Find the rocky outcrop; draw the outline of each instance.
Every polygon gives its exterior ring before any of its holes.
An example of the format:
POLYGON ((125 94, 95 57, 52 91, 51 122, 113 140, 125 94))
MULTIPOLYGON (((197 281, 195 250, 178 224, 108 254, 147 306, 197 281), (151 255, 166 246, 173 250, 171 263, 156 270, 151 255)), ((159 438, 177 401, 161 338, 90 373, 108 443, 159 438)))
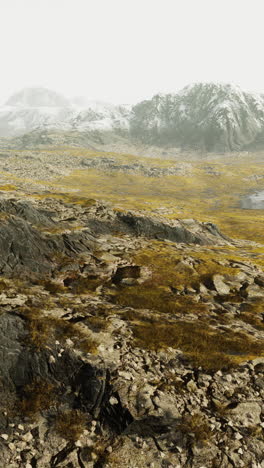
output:
MULTIPOLYGON (((15 199, 2 199, 0 203, 0 208, 2 212, 2 222, 0 228, 0 273, 9 275, 30 272, 50 274, 56 267, 56 256, 72 258, 77 255, 88 253, 96 247, 98 235, 112 234, 117 232, 131 236, 162 240, 166 239, 176 242, 191 243, 203 245, 222 244, 228 241, 215 227, 212 231, 212 226, 207 223, 199 223, 193 220, 181 220, 170 224, 161 218, 157 219, 132 213, 117 213, 109 212, 110 219, 102 219, 99 215, 95 218, 93 214, 86 216, 85 225, 82 230, 69 233, 66 224, 61 224, 62 234, 56 234, 55 212, 44 210, 27 201, 15 201, 15 199)), ((98 214, 101 211, 98 206, 98 214)))
POLYGON ((173 242, 184 243, 191 243, 203 245, 223 244, 228 243, 229 239, 218 231, 217 227, 210 223, 200 223, 193 219, 187 220, 177 220, 170 223, 161 217, 159 218, 151 217, 133 212, 122 213, 118 212, 109 220, 103 220, 94 218, 88 219, 87 224, 93 233, 97 232, 101 234, 117 232, 139 237, 139 236, 151 239, 165 240, 169 240, 173 242))
POLYGON ((30 223, 33 221, 44 223, 45 228, 52 225, 51 218, 35 209, 29 204, 20 204, 16 205, 12 202, 2 204, 6 212, 2 216, 0 231, 0 272, 5 275, 24 274, 31 272, 40 273, 51 273, 56 263, 56 255, 73 257, 83 252, 89 252, 91 247, 95 246, 96 241, 89 231, 84 231, 71 234, 64 233, 61 235, 48 236, 42 233, 30 223), (18 216, 6 214, 9 211, 18 213, 18 216))
POLYGON ((55 213, 50 211, 38 209, 29 201, 22 200, 18 200, 14 198, 10 198, 6 199, 0 199, 0 212, 15 216, 16 217, 21 218, 27 222, 36 226, 51 226, 55 224, 52 218, 55 213))

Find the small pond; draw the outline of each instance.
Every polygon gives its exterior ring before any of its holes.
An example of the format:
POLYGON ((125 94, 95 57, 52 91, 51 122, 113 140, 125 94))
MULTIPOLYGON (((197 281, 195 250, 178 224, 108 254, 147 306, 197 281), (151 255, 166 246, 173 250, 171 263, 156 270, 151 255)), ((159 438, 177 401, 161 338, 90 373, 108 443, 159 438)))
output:
POLYGON ((241 199, 241 207, 244 209, 264 209, 264 190, 263 190, 247 196, 241 199))

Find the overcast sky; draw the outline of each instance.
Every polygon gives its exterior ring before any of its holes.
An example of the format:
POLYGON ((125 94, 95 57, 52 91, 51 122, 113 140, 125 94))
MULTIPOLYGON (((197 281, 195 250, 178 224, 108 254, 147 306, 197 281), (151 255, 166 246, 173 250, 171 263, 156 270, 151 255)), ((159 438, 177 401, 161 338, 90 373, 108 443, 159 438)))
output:
POLYGON ((191 82, 204 81, 233 82, 248 90, 264 92, 263 39, 264 34, 263 25, 264 0, 0 0, 0 101, 22 87, 41 86, 50 88, 69 96, 84 95, 90 98, 119 103, 133 103, 159 92, 175 92, 191 82))

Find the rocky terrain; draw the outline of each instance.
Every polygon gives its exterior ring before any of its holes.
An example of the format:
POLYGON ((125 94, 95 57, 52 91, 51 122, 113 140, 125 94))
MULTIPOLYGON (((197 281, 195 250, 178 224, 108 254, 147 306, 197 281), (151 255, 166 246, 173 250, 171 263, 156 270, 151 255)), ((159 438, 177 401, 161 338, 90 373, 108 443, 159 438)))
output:
MULTIPOLYGON (((68 151, 58 151, 53 154, 45 150, 42 152, 32 150, 20 152, 16 151, 11 153, 3 151, 0 155, 0 169, 4 177, 0 180, 4 181, 6 177, 19 177, 23 182, 23 179, 42 180, 51 181, 61 176, 69 175, 74 170, 97 170, 101 172, 142 175, 146 177, 150 177, 159 178, 164 176, 177 175, 182 176, 192 174, 192 167, 191 163, 185 162, 172 162, 164 167, 159 166, 159 164, 154 164, 149 161, 140 161, 136 159, 128 161, 120 161, 108 154, 98 156, 95 152, 89 155, 72 157, 68 151)), ((28 182, 25 181, 25 187, 28 182)))
POLYGON ((0 203, 1 226, 0 231, 0 321, 1 397, 0 420, 1 467, 91 467, 214 468, 249 467, 260 468, 264 466, 264 379, 263 310, 264 276, 257 244, 232 239, 221 233, 215 224, 188 219, 170 219, 137 210, 131 211, 116 209, 110 204, 88 199, 56 198, 53 193, 34 194, 28 187, 27 191, 1 192, 0 203))
POLYGON ((0 137, 16 137, 16 148, 20 143, 23 148, 36 147, 45 144, 54 144, 54 135, 57 143, 85 146, 94 149, 99 145, 116 144, 119 148, 123 145, 129 146, 152 145, 160 147, 166 150, 170 148, 216 152, 225 152, 249 149, 252 150, 263 149, 264 121, 264 99, 262 95, 246 92, 231 84, 207 83, 199 83, 187 86, 176 94, 158 94, 149 100, 145 100, 134 105, 114 105, 102 102, 90 101, 84 98, 68 99, 61 95, 45 88, 34 88, 24 89, 10 97, 4 106, 0 106, 0 137))

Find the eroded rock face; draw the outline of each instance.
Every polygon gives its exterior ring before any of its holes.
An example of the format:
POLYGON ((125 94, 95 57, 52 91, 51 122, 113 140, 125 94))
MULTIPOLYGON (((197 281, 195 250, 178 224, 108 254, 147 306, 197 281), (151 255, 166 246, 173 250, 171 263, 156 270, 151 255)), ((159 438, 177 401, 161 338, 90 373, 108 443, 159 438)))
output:
POLYGON ((97 232, 101 234, 118 232, 135 236, 140 236, 152 239, 163 240, 168 240, 179 243, 186 243, 204 245, 208 245, 219 244, 228 242, 228 238, 221 234, 216 227, 210 223, 201 223, 194 220, 177 220, 170 224, 167 220, 158 219, 131 212, 125 213, 118 213, 110 221, 95 219, 88 220, 88 226, 93 232, 97 232))
POLYGON ((50 267, 49 258, 52 251, 45 238, 41 236, 39 232, 31 226, 31 225, 21 218, 10 215, 2 221, 0 229, 0 248, 1 254, 0 269, 1 273, 10 274, 16 272, 24 272, 29 269, 30 271, 37 272, 41 271, 42 272, 48 271, 50 267))
POLYGON ((10 198, 11 199, 0 199, 0 212, 5 213, 16 216, 16 217, 21 218, 27 222, 37 226, 54 226, 54 222, 51 216, 54 216, 54 212, 53 212, 39 208, 37 208, 34 204, 29 201, 18 200, 10 198))
MULTIPOLYGON (((11 400, 23 397, 23 389, 38 380, 47 384, 52 384, 60 395, 60 401, 66 403, 68 407, 79 408, 92 417, 101 418, 102 422, 116 428, 117 432, 126 427, 125 421, 133 421, 127 410, 123 410, 119 399, 115 412, 109 403, 113 390, 109 382, 109 373, 103 368, 99 368, 81 359, 68 348, 61 352, 61 347, 51 340, 48 347, 37 349, 30 343, 30 333, 27 328, 27 322, 15 314, 3 313, 0 317, 0 363, 1 393, 5 395, 5 400, 9 394, 11 400), (110 411, 105 408, 109 405, 110 411)), ((1 409, 4 410, 2 401, 1 409)))
POLYGON ((54 267, 56 255, 72 257, 83 252, 87 253, 95 246, 96 242, 95 238, 86 230, 74 233, 64 232, 60 235, 56 235, 56 222, 53 218, 55 213, 38 207, 29 201, 23 201, 11 199, 2 199, 0 202, 0 209, 2 213, 2 217, 0 229, 0 272, 7 275, 31 272, 38 273, 50 273, 54 267), (55 229, 55 234, 51 236, 46 234, 53 229, 55 229), (46 229, 46 233, 42 231, 46 229))
POLYGON ((95 238, 88 232, 84 232, 73 234, 64 234, 60 236, 47 237, 40 232, 28 222, 17 216, 10 215, 2 221, 0 229, 0 249, 1 253, 0 266, 0 272, 5 274, 24 273, 29 271, 39 273, 47 273, 51 272, 54 262, 54 255, 59 254, 67 256, 72 256, 82 252, 89 252, 90 246, 95 244, 95 238))

